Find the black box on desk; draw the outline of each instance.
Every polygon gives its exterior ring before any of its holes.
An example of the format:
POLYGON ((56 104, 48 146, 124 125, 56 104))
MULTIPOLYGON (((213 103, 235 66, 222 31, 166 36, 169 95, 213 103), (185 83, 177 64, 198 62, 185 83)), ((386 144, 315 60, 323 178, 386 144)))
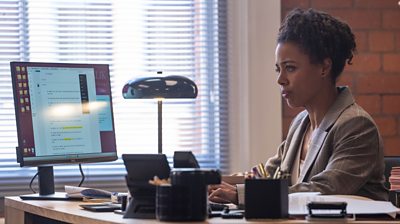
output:
POLYGON ((281 218, 288 218, 288 179, 245 179, 245 219, 258 219, 281 218))
POLYGON ((221 183, 221 176, 218 170, 194 168, 183 168, 181 169, 176 169, 172 170, 170 176, 171 184, 157 186, 156 197, 156 218, 161 221, 204 221, 208 216, 208 200, 207 185, 212 184, 217 184, 221 183))
POLYGON ((207 207, 207 186, 190 186, 174 185, 163 185, 157 186, 156 199, 156 218, 161 221, 203 221, 207 218, 208 214, 207 207))

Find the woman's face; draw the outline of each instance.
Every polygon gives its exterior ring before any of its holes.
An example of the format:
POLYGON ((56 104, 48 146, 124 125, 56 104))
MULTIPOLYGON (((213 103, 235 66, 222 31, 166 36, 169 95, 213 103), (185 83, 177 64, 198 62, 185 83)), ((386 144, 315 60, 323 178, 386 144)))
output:
POLYGON ((280 86, 282 95, 290 107, 305 107, 312 106, 316 101, 318 94, 323 86, 323 66, 319 64, 312 64, 309 59, 308 55, 304 54, 297 45, 289 42, 284 43, 279 43, 276 48, 276 70, 278 74, 278 78, 277 81, 280 86))

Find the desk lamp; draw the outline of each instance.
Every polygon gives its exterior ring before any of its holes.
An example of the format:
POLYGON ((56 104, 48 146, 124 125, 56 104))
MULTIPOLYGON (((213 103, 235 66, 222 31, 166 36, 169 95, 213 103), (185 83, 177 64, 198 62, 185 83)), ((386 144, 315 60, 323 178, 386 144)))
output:
MULTIPOLYGON (((122 90, 123 97, 126 99, 157 99, 158 105, 158 153, 161 154, 162 152, 162 99, 197 98, 198 90, 196 85, 193 81, 186 77, 180 76, 167 76, 165 77, 152 77, 140 78, 128 81, 124 86, 122 90)), ((157 74, 161 74, 161 72, 157 72, 157 74)))

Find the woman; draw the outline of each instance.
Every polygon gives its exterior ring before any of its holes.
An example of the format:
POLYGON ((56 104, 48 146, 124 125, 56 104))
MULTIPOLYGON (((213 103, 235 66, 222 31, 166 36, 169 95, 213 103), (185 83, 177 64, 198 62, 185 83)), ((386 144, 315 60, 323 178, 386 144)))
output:
MULTIPOLYGON (((280 146, 276 155, 268 160, 265 166, 266 171, 271 175, 278 171, 290 174, 290 183, 289 192, 320 192, 324 194, 348 194, 364 196, 376 200, 388 200, 388 193, 384 186, 384 171, 383 148, 381 137, 374 121, 360 106, 356 104, 350 90, 346 87, 337 87, 336 82, 346 63, 350 65, 356 46, 353 33, 348 25, 325 13, 311 9, 307 10, 295 9, 288 14, 280 28, 277 40, 276 54, 276 71, 278 75, 277 81, 281 88, 282 96, 290 107, 302 107, 306 109, 297 115, 290 126, 287 138, 280 146)), ((209 199, 214 202, 244 204, 244 185, 235 186, 223 183, 219 185, 210 187, 209 199)))

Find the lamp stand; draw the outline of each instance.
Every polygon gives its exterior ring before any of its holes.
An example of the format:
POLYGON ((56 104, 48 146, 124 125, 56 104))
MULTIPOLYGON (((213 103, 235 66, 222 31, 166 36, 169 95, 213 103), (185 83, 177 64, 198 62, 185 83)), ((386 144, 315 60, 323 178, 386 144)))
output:
POLYGON ((162 154, 162 100, 159 100, 157 101, 158 105, 158 154, 162 154))

